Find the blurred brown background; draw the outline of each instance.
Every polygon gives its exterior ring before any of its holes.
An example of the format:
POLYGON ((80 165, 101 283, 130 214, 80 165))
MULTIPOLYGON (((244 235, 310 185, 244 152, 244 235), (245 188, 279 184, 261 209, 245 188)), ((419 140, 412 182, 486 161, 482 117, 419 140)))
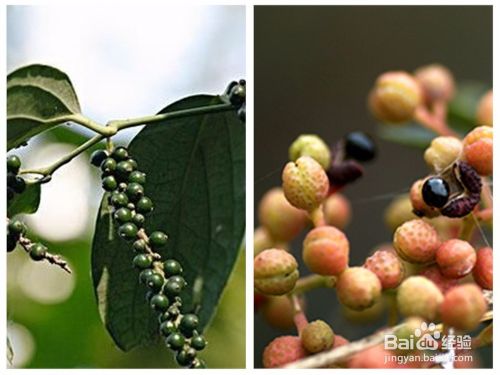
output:
MULTIPOLYGON (((491 87, 492 75, 492 7, 484 6, 306 6, 296 7, 258 6, 255 10, 255 193, 256 203, 269 188, 280 184, 281 169, 287 160, 289 144, 301 133, 317 133, 329 144, 351 130, 364 130, 374 135, 376 124, 366 108, 366 96, 378 74, 388 70, 413 70, 422 65, 438 62, 450 68, 457 81, 480 81, 491 87)), ((367 165, 365 177, 343 192, 352 200, 353 219, 346 231, 351 243, 351 265, 360 264, 375 245, 391 240, 392 235, 384 224, 382 215, 392 196, 407 189, 414 180, 428 173, 421 151, 376 139, 379 150, 378 159, 367 165)), ((340 316, 334 291, 309 292, 307 314, 310 319, 323 319, 331 322, 335 331, 351 339, 361 338, 383 324, 363 326, 355 326, 347 323, 340 316)), ((255 322, 255 365, 260 368, 263 348, 271 339, 285 332, 272 329, 258 315, 255 322)), ((491 352, 483 355, 483 365, 491 366, 491 352)), ((299 254, 301 238, 295 245, 295 253, 299 254)))

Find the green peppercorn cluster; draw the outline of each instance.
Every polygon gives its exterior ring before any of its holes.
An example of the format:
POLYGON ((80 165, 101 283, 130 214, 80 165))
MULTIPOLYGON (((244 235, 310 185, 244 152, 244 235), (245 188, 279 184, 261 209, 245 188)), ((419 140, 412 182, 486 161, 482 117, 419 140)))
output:
POLYGON ((21 165, 21 161, 19 157, 15 155, 11 155, 7 157, 7 198, 8 202, 14 198, 16 194, 22 194, 26 188, 26 182, 22 177, 18 175, 21 165))
POLYGON ((158 313, 159 327, 159 332, 165 339, 166 344, 175 354, 176 361, 180 366, 192 368, 201 368, 205 366, 203 361, 197 357, 197 352, 203 350, 206 345, 206 341, 202 335, 198 333, 199 320, 196 314, 181 314, 182 301, 180 294, 187 284, 182 275, 183 271, 180 263, 173 259, 163 261, 158 251, 167 244, 168 236, 163 232, 157 230, 147 235, 144 225, 147 215, 153 211, 153 204, 150 198, 145 195, 144 186, 146 179, 146 174, 138 170, 137 162, 130 156, 127 149, 123 147, 117 147, 110 153, 104 150, 95 151, 91 157, 91 164, 101 167, 102 175, 102 188, 108 192, 108 198, 114 221, 117 225, 117 233, 123 240, 130 242, 135 255, 133 259, 133 265, 139 272, 139 282, 147 287, 146 300, 154 312, 158 313))
POLYGON ((244 79, 240 79, 238 82, 232 81, 228 86, 225 92, 229 100, 229 102, 235 106, 237 111, 237 114, 241 121, 246 122, 246 82, 244 79))

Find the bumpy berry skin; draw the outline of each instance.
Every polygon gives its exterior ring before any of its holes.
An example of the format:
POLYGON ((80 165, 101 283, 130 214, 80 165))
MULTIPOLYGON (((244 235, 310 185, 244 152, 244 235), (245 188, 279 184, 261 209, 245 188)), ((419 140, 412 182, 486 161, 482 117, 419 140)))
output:
POLYGON ((284 194, 282 188, 273 188, 266 193, 260 201, 258 210, 259 220, 261 224, 268 232, 274 241, 283 242, 288 242, 292 240, 303 230, 307 223, 307 216, 304 211, 296 208, 289 203, 284 194))
POLYGON ((302 256, 305 264, 311 272, 322 275, 338 275, 346 269, 348 265, 349 253, 349 241, 343 232, 332 226, 323 226, 312 229, 304 239, 302 256))
POLYGON ((373 255, 366 259, 364 267, 376 274, 380 281, 383 289, 396 288, 402 281, 404 277, 404 269, 403 265, 395 253, 383 250, 377 250, 373 255))
POLYGON ((420 272, 420 275, 425 277, 434 283, 440 290, 443 294, 452 288, 458 285, 459 280, 455 279, 449 278, 443 275, 440 270, 438 266, 433 266, 426 268, 420 272))
POLYGON ((258 254, 254 259, 254 285, 257 290, 263 294, 278 295, 282 295, 292 291, 299 276, 298 265, 294 257, 290 254, 283 250, 277 249, 268 249, 258 254))
POLYGON ((336 227, 340 229, 344 229, 349 223, 351 219, 351 206, 349 201, 343 194, 337 193, 329 196, 324 202, 323 209, 325 221, 329 225, 336 227))
POLYGON ((438 64, 431 64, 420 68, 415 71, 415 77, 417 81, 422 87, 425 99, 427 103, 431 103, 435 101, 442 101, 447 102, 451 100, 455 92, 455 85, 454 78, 448 68, 438 64))
POLYGON ((399 255, 402 259, 412 263, 427 263, 433 261, 437 250, 441 243, 437 231, 431 225, 420 219, 416 219, 407 222, 401 225, 394 234, 393 245, 399 255))
POLYGON ((301 341, 304 348, 310 353, 317 353, 326 350, 330 349, 334 344, 335 339, 335 335, 333 331, 329 325, 325 322, 321 320, 317 320, 312 322, 311 322, 304 328, 300 334, 301 341))
POLYGON ((276 338, 267 345, 263 354, 263 364, 265 368, 277 368, 306 357, 308 353, 304 349, 300 338, 296 336, 282 336, 276 338))
POLYGON ((463 156, 466 162, 476 170, 481 176, 489 176, 493 174, 493 128, 489 126, 480 126, 475 128, 467 134, 463 141, 463 156))
POLYGON ((397 300, 398 308, 401 314, 406 317, 415 316, 420 317, 426 320, 433 321, 437 316, 439 308, 443 300, 443 295, 437 286, 430 280, 422 276, 411 276, 402 282, 397 291, 397 300))
POLYGON ((446 294, 440 310, 441 317, 444 323, 459 330, 468 331, 476 328, 487 309, 487 304, 484 298, 481 290, 477 285, 471 284, 464 284, 451 289, 446 294))
POLYGON ((375 86, 372 90, 369 97, 369 106, 374 116, 381 121, 392 123, 400 123, 408 121, 412 119, 416 109, 422 102, 423 98, 421 88, 414 78, 410 74, 400 71, 383 73, 375 82, 375 86))
POLYGON ((40 243, 36 243, 31 246, 29 254, 32 259, 36 261, 40 261, 40 260, 44 259, 47 253, 47 247, 40 243))
POLYGON ((476 254, 475 250, 468 242, 457 239, 451 239, 442 243, 438 249, 436 255, 436 262, 442 274, 447 277, 457 279, 465 276, 471 272, 476 262, 476 254))
POLYGON ((477 109, 476 115, 477 123, 490 126, 493 126, 493 91, 489 90, 480 100, 477 109))
POLYGON ((463 148, 460 140, 451 136, 440 136, 433 139, 430 145, 424 153, 424 160, 434 171, 439 172, 447 167, 457 160, 460 156, 463 148))
MULTIPOLYGON (((286 296, 268 296, 265 302, 262 306, 262 313, 265 320, 270 326, 284 330, 290 329, 294 327, 294 309, 291 300, 286 296)), ((304 298, 299 298, 299 304, 303 309, 305 305, 304 298)))
POLYGON ((20 158, 16 155, 9 155, 7 158, 7 171, 13 173, 13 174, 17 174, 18 173, 21 166, 21 162, 20 158))
POLYGON ((328 194, 329 186, 329 180, 324 170, 318 162, 308 156, 302 156, 294 162, 289 162, 285 167, 282 174, 283 186, 283 190, 286 198, 293 206, 310 212, 317 208, 324 200, 328 194))
POLYGON ((475 266, 473 270, 473 275, 474 279, 479 286, 484 289, 493 290, 493 252, 492 248, 488 247, 484 247, 477 251, 477 260, 475 266))
POLYGON ((329 147, 325 143, 319 136, 307 134, 299 136, 292 144, 289 149, 289 158, 291 161, 295 161, 302 156, 308 156, 312 158, 318 162, 325 170, 329 168, 331 155, 329 147))
POLYGON ((382 286, 377 276, 371 271, 362 267, 352 267, 341 273, 337 281, 336 289, 339 301, 344 305, 354 310, 362 310, 370 307, 380 298, 382 286))
POLYGON ((413 212, 418 216, 424 216, 430 218, 436 217, 440 215, 438 208, 430 206, 425 202, 422 193, 422 189, 425 182, 424 179, 420 179, 415 181, 410 190, 410 200, 413 208, 413 212))

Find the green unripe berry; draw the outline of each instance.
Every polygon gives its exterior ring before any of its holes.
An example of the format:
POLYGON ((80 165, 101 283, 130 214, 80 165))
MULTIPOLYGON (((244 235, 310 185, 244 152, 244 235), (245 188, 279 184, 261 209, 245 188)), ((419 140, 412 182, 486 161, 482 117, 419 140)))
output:
POLYGON ((153 204, 150 198, 144 196, 139 199, 136 204, 136 211, 142 214, 146 214, 150 213, 153 209, 153 204))
POLYGON ((133 203, 129 203, 128 202, 127 207, 129 210, 134 211, 135 209, 135 205, 133 203))
POLYGON ((192 359, 187 356, 187 354, 186 350, 182 350, 177 353, 175 358, 178 365, 183 366, 183 367, 188 366, 191 362, 192 359))
POLYGON ((106 158, 101 164, 100 169, 101 167, 101 171, 107 174, 113 173, 116 169, 117 165, 116 161, 112 158, 106 158))
POLYGON ((111 157, 117 161, 117 162, 122 161, 128 159, 129 155, 127 149, 123 147, 116 147, 111 154, 111 157))
POLYGON ((21 166, 21 161, 19 157, 15 155, 11 155, 7 157, 7 171, 16 174, 18 173, 21 166))
POLYGON ((165 295, 161 294, 156 294, 151 298, 150 303, 150 305, 153 310, 163 312, 167 310, 169 306, 169 301, 167 297, 165 295))
POLYGON ((136 160, 131 158, 130 158, 126 161, 132 165, 134 171, 138 168, 138 164, 136 160))
POLYGON ((11 235, 7 235, 7 252, 11 252, 11 251, 15 250, 15 249, 17 245, 17 238, 11 235))
POLYGON ((122 192, 114 192, 111 196, 110 201, 111 205, 112 205, 116 208, 123 207, 127 206, 128 202, 128 198, 126 194, 122 192))
POLYGON ((166 341, 167 341, 167 345, 174 350, 177 350, 182 349, 183 345, 184 347, 185 340, 184 336, 179 333, 174 332, 169 336, 168 337, 166 341))
POLYGON ((135 239, 137 235, 138 229, 136 225, 132 223, 126 223, 122 225, 118 228, 118 233, 120 237, 126 240, 131 240, 135 239))
POLYGON ((139 228, 143 226, 145 222, 145 218, 144 215, 137 213, 132 217, 132 222, 139 228))
POLYGON ((116 170, 116 174, 118 178, 122 181, 127 181, 129 176, 132 171, 134 171, 134 166, 128 161, 122 161, 117 164, 116 170))
POLYGON ((182 317, 182 318, 180 322, 180 328, 183 333, 191 334, 198 326, 199 325, 199 321, 198 317, 194 314, 187 314, 182 317))
POLYGON ((22 177, 16 176, 12 185, 13 186, 11 186, 14 191, 19 194, 23 193, 26 188, 26 183, 24 179, 22 177))
POLYGON ((151 267, 153 261, 152 257, 148 254, 139 254, 134 257, 133 262, 134 266, 137 268, 141 269, 145 269, 151 267))
POLYGON ((155 231, 154 233, 153 231, 149 237, 150 244, 155 248, 160 248, 166 245, 167 244, 168 236, 163 232, 159 231, 155 231))
POLYGON ((160 324, 167 321, 173 321, 173 317, 170 314, 168 310, 170 310, 170 308, 165 312, 161 313, 158 317, 158 320, 160 324))
POLYGON ((142 270, 139 275, 139 280, 142 284, 146 284, 150 276, 151 276, 155 273, 152 269, 148 268, 143 270, 142 270))
POLYGON ((129 183, 126 189, 126 193, 130 201, 135 202, 139 200, 144 194, 144 187, 141 185, 137 183, 129 183))
POLYGON ((162 275, 161 275, 157 273, 152 273, 154 274, 150 275, 146 282, 146 285, 152 290, 157 292, 161 290, 165 281, 162 275))
POLYGON ((132 183, 133 182, 143 185, 145 184, 146 180, 146 174, 142 172, 135 170, 130 174, 128 178, 128 182, 132 183))
POLYGON ((90 160, 91 164, 97 167, 100 167, 103 161, 108 157, 108 153, 104 150, 100 149, 99 150, 95 150, 91 155, 90 160))
POLYGON ((183 277, 179 275, 174 275, 169 278, 169 280, 178 284, 183 288, 187 285, 187 283, 183 277))
POLYGON ((173 297, 179 295, 182 290, 183 289, 181 285, 175 281, 173 281, 169 279, 166 283, 164 287, 164 291, 168 296, 173 297))
POLYGON ((180 263, 173 259, 168 259, 163 263, 164 269, 164 271, 167 276, 171 276, 178 275, 182 274, 183 270, 180 264, 180 263))
POLYGON ((132 213, 129 209, 122 207, 115 211, 113 217, 114 215, 114 219, 123 224, 124 223, 130 222, 132 219, 132 213))
POLYGON ((33 260, 38 261, 44 259, 47 253, 47 249, 43 244, 39 243, 36 243, 31 246, 29 253, 30 256, 33 260))
POLYGON ((105 176, 102 181, 102 185, 103 189, 107 191, 111 191, 115 190, 118 186, 118 184, 114 176, 105 176))
POLYGON ((139 239, 135 241, 134 242, 132 246, 133 246, 133 250, 138 253, 142 253, 146 251, 146 245, 147 247, 146 241, 142 239, 139 239))
POLYGON ((325 170, 329 168, 331 155, 329 147, 325 143, 321 138, 316 135, 301 135, 293 142, 289 149, 289 157, 291 161, 295 161, 302 156, 308 156, 316 160, 325 170))
MULTIPOLYGON (((167 337, 176 331, 176 327, 174 323, 171 321, 167 321, 169 320, 161 322, 160 327, 160 331, 163 336, 167 337)), ((163 316, 164 314, 160 315, 163 316)))
POLYGON ((203 350, 205 347, 207 343, 203 336, 199 335, 195 335, 191 340, 191 347, 199 351, 203 350))
POLYGON ((25 224, 20 220, 16 219, 10 221, 7 227, 8 229, 9 234, 15 237, 18 237, 24 234, 25 234, 27 229, 25 224))

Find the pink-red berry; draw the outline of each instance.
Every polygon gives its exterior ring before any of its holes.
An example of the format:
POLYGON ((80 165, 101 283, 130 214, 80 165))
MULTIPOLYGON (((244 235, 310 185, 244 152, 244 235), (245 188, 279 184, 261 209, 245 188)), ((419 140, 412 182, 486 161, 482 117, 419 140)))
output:
POLYGON ((415 181, 412 186, 410 190, 410 200, 413 208, 413 212, 419 216, 423 216, 431 218, 441 215, 438 209, 434 207, 427 205, 423 198, 422 192, 422 188, 425 181, 424 179, 420 179, 415 181))
POLYGON ((476 264, 473 270, 473 275, 474 279, 479 286, 484 289, 493 290, 493 251, 491 247, 485 247, 477 250, 477 257, 476 264))
POLYGON ((444 294, 450 289, 458 285, 458 279, 449 278, 443 275, 440 270, 438 266, 430 266, 421 271, 420 275, 425 277, 434 283, 440 290, 444 294))
POLYGON ((280 336, 271 341, 266 347, 263 354, 263 364, 265 368, 277 368, 306 357, 308 353, 304 349, 300 338, 296 336, 280 336))
POLYGON ((259 220, 261 225, 266 228, 272 239, 278 242, 288 242, 292 240, 303 230, 307 223, 307 216, 305 212, 292 206, 287 200, 281 188, 273 188, 264 195, 259 204, 258 213, 259 220))
MULTIPOLYGON (((294 327, 294 316, 295 312, 291 300, 286 296, 273 296, 268 298, 266 302, 262 307, 262 313, 264 318, 268 324, 276 328, 285 330, 286 329, 290 329, 294 327)), ((299 303, 303 309, 305 306, 305 301, 303 297, 299 298, 299 303)))
POLYGON ((336 193, 329 196, 325 201, 323 206, 324 216, 325 220, 328 225, 334 226, 338 228, 343 230, 349 223, 351 218, 351 206, 349 200, 343 195, 339 193, 336 193))
POLYGON ((442 274, 447 277, 457 279, 463 277, 471 272, 476 262, 476 254, 475 250, 468 242, 457 239, 451 239, 442 243, 438 249, 436 255, 436 262, 442 274))
POLYGON ((395 368, 400 367, 396 361, 386 360, 394 355, 391 351, 384 349, 383 345, 378 345, 373 347, 366 349, 356 354, 349 359, 348 364, 348 368, 362 368, 366 369, 385 368, 395 368))
POLYGON ((336 287, 338 299, 344 305, 354 310, 362 310, 370 307, 376 303, 381 295, 382 286, 377 276, 371 271, 362 267, 353 267, 347 269, 341 273, 338 279, 336 287))
POLYGON ((269 233, 264 227, 259 227, 255 229, 254 234, 254 256, 265 250, 273 247, 274 246, 274 242, 269 233))
POLYGON ((397 293, 397 303, 399 311, 403 316, 408 317, 415 316, 420 317, 426 320, 433 321, 438 315, 439 308, 443 300, 443 295, 437 286, 430 280, 422 276, 411 276, 403 281, 399 287, 397 293))
POLYGON ((466 162, 476 170, 480 175, 489 176, 493 174, 493 128, 489 126, 480 126, 475 128, 467 134, 463 141, 463 156, 466 162))
POLYGON ((476 284, 464 284, 451 289, 446 293, 440 309, 440 313, 442 321, 449 326, 453 327, 460 330, 468 331, 476 328, 487 309, 487 305, 481 290, 476 284))
POLYGON ((416 219, 404 223, 394 232, 393 244, 398 254, 402 259, 412 263, 426 263, 434 261, 436 252, 440 244, 439 235, 433 226, 420 219, 416 219))
POLYGON ((306 156, 302 156, 294 162, 287 163, 282 173, 283 187, 284 194, 290 204, 297 208, 311 212, 320 206, 328 194, 329 188, 329 181, 325 171, 317 161, 310 157, 306 156))
POLYGON ((326 350, 330 349, 334 345, 335 337, 334 331, 332 329, 327 323, 321 320, 315 320, 317 321, 310 322, 302 331, 300 335, 302 342, 303 347, 310 353, 317 353, 326 350))
POLYGON ((435 101, 442 101, 447 102, 451 100, 455 92, 455 82, 452 73, 445 67, 439 64, 433 64, 421 67, 415 71, 415 78, 422 88, 426 102, 430 104, 435 101))
POLYGON ((303 258, 304 262, 310 271, 322 275, 338 275, 347 268, 349 256, 349 241, 343 232, 332 226, 322 226, 313 229, 307 235, 303 243, 303 258))
POLYGON ((404 277, 404 269, 400 260, 393 251, 391 252, 382 250, 378 250, 372 255, 366 259, 364 267, 376 274, 380 281, 383 289, 395 288, 401 283, 404 277))
POLYGON ((264 294, 275 295, 282 295, 292 291, 299 276, 298 265, 294 257, 286 251, 279 249, 268 249, 258 254, 254 259, 254 286, 257 291, 264 294))

